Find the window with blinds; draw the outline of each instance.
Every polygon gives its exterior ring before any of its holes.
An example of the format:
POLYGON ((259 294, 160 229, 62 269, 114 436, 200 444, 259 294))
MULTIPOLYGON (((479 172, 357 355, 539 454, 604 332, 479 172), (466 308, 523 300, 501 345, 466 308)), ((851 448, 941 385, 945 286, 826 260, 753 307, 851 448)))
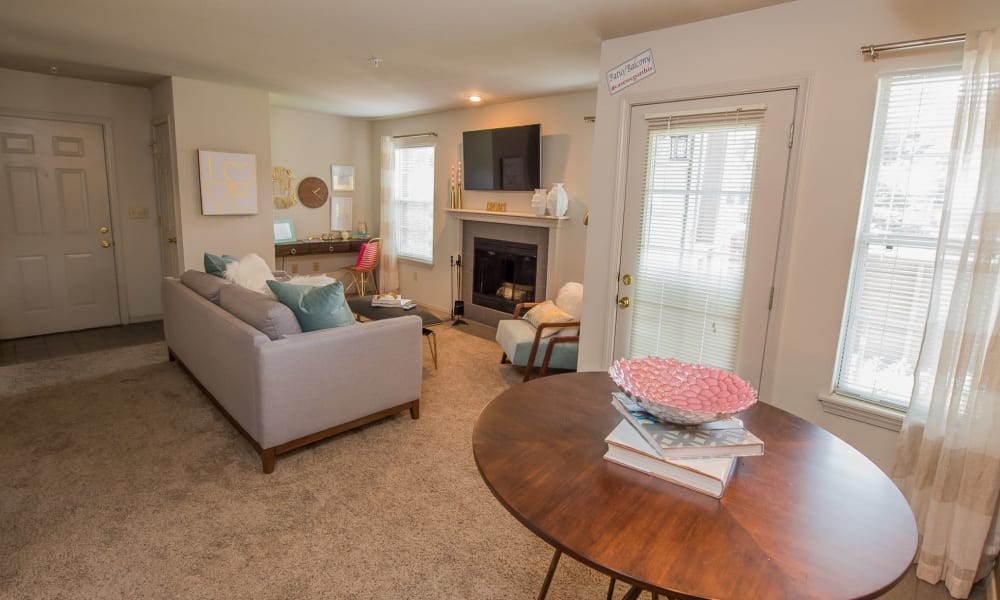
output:
POLYGON ((398 147, 394 149, 393 197, 395 205, 395 220, 396 248, 399 257, 411 259, 429 263, 433 262, 434 196, 434 166, 435 146, 418 146, 398 147))
POLYGON ((639 254, 629 346, 629 356, 666 356, 688 362, 703 363, 730 370, 735 369, 742 306, 749 220, 760 132, 764 113, 763 107, 745 107, 715 113, 648 115, 648 133, 642 213, 640 219, 639 254))
POLYGON ((887 75, 880 78, 850 284, 840 344, 839 363, 834 387, 837 393, 903 409, 909 405, 914 372, 926 322, 950 160, 955 117, 960 88, 960 73, 958 68, 887 75))

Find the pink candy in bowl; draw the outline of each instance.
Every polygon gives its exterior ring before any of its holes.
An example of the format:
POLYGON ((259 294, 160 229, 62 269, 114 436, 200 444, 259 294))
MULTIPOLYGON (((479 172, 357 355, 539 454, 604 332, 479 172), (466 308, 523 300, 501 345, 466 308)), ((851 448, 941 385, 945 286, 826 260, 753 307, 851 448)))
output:
POLYGON ((608 370, 612 380, 647 411, 662 421, 686 425, 695 425, 725 418, 750 407, 757 401, 756 392, 748 382, 729 372, 705 365, 684 363, 675 359, 652 357, 633 359, 617 359, 608 370))

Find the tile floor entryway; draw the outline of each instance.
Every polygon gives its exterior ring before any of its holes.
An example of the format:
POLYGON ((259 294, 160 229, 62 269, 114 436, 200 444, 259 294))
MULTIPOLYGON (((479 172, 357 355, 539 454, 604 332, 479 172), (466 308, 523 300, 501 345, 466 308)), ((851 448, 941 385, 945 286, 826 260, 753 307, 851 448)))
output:
POLYGON ((163 325, 161 320, 126 325, 123 325, 0 341, 0 366, 22 363, 95 351, 112 349, 164 340, 163 325))

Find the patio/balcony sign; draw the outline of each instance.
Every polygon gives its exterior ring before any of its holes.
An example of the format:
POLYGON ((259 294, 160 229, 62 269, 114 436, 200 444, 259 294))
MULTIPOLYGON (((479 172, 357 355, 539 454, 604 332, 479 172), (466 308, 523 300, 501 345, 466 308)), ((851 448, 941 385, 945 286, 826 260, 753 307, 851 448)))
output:
POLYGON ((651 48, 645 51, 613 68, 607 72, 607 80, 609 92, 613 95, 656 73, 651 48))

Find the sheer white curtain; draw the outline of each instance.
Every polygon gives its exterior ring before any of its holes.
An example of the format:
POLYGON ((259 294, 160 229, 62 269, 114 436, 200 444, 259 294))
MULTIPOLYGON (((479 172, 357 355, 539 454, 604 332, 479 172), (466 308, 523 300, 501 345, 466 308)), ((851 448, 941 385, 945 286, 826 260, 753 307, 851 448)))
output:
POLYGON ((382 240, 381 254, 379 268, 379 290, 384 293, 391 292, 397 293, 399 289, 398 257, 395 224, 397 216, 395 208, 393 187, 395 166, 394 161, 394 143, 391 136, 381 136, 381 198, 380 225, 379 234, 382 240))
POLYGON ((963 79, 933 287, 927 325, 917 366, 911 403, 897 447, 893 478, 908 498, 916 516, 920 537, 917 558, 917 577, 930 582, 944 581, 951 595, 966 599, 975 580, 989 571, 998 551, 997 513, 1000 490, 1000 340, 998 313, 1000 306, 1000 149, 1000 29, 968 34, 963 65, 963 79))

